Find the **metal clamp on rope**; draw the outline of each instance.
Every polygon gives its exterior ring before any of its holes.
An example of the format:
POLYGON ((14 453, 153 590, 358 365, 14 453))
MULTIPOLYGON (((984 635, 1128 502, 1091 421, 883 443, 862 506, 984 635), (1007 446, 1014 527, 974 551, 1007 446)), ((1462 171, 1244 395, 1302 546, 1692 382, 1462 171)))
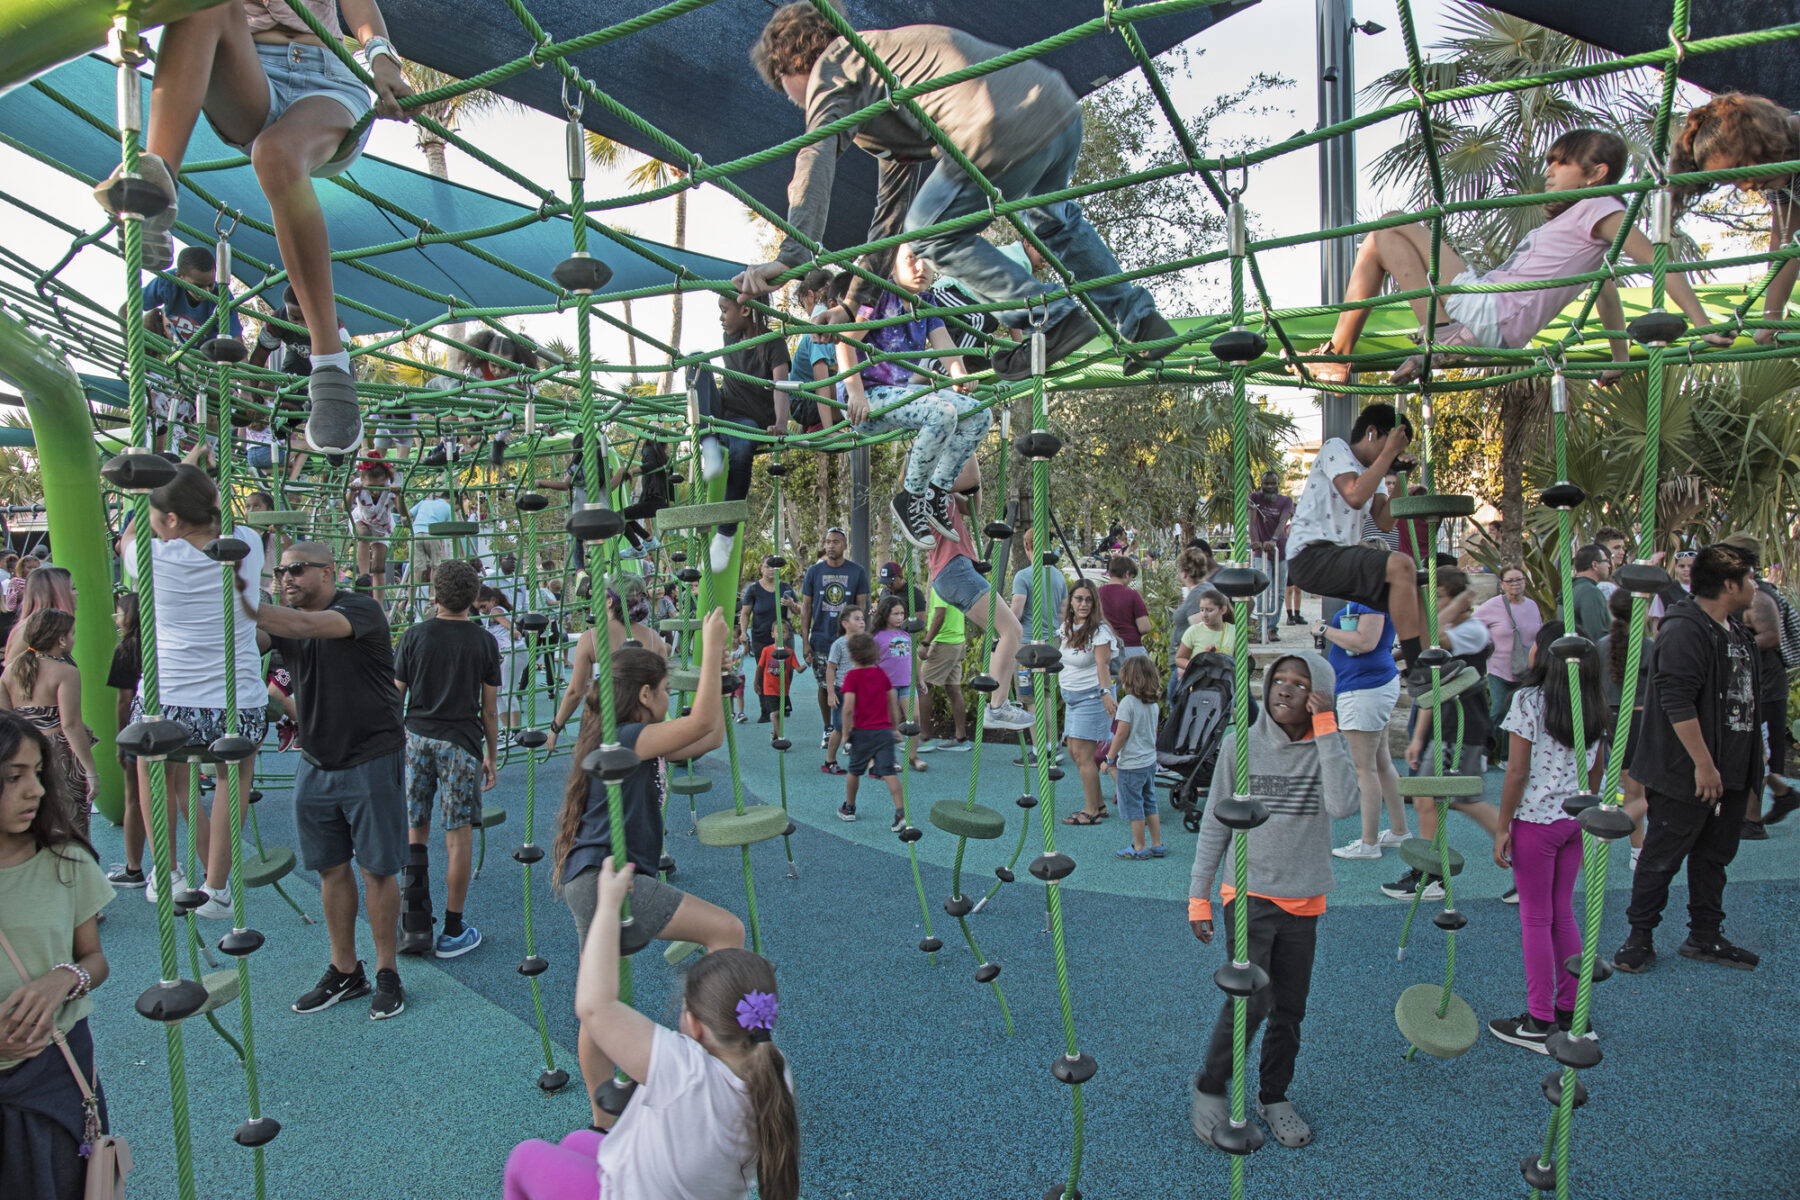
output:
POLYGON ((116 65, 128 68, 134 68, 148 61, 147 43, 138 30, 137 23, 128 17, 120 16, 108 30, 106 44, 107 50, 106 57, 116 65))
POLYGON ((1551 383, 1551 404, 1552 412, 1559 415, 1566 415, 1567 409, 1568 394, 1566 377, 1560 364, 1553 369, 1551 383))
POLYGON ((1672 216, 1672 201, 1669 191, 1665 186, 1653 191, 1650 197, 1650 217, 1651 239, 1654 244, 1666 246, 1672 242, 1673 221, 1672 216))
POLYGON ((118 67, 117 80, 117 124, 122 137, 127 133, 142 133, 143 123, 142 79, 138 71, 129 65, 122 64, 118 67))
POLYGON ((566 151, 568 178, 572 182, 586 180, 587 155, 585 149, 584 132, 578 112, 570 115, 566 128, 566 151))
POLYGON ((1035 377, 1042 377, 1047 371, 1047 347, 1044 330, 1047 323, 1048 301, 1040 296, 1027 298, 1026 311, 1029 330, 1031 374, 1035 377))
POLYGON ((1227 211, 1228 225, 1228 253, 1233 258, 1244 258, 1247 254, 1247 225, 1245 211, 1239 191, 1233 191, 1227 211))
POLYGON ((523 431, 526 436, 536 436, 536 422, 535 399, 529 396, 525 402, 523 414, 523 431))

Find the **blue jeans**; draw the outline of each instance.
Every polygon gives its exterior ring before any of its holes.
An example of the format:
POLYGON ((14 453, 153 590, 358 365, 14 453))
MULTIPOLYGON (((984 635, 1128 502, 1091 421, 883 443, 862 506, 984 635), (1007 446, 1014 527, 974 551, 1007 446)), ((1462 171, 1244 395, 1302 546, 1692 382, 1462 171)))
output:
POLYGON ((1154 788, 1155 766, 1136 769, 1117 768, 1115 794, 1115 799, 1121 813, 1126 819, 1134 821, 1146 819, 1157 814, 1158 809, 1154 788))
POLYGON ((269 470, 273 463, 285 463, 286 445, 272 446, 267 443, 249 443, 246 449, 245 460, 248 466, 260 470, 269 470))
MULTIPOLYGON (((724 500, 728 502, 747 499, 750 492, 754 457, 765 445, 745 437, 732 435, 726 431, 733 427, 761 431, 751 424, 728 417, 719 419, 715 434, 723 444, 727 457, 726 482, 724 500)), ((718 525, 717 532, 727 537, 733 537, 737 531, 736 523, 718 525)))
MULTIPOLYGON (((1028 299, 1054 290, 980 236, 980 226, 969 225, 950 232, 914 238, 915 251, 942 274, 955 278, 978 300, 991 303, 1028 299)), ((1119 274, 1121 265, 1073 200, 1022 210, 1022 218, 1075 279, 1083 281, 1119 274)), ((1024 159, 989 173, 988 180, 1007 201, 1064 190, 1074 173, 1082 145, 1082 121, 1078 116, 1045 146, 1024 159)), ((908 232, 989 209, 989 201, 980 189, 951 160, 942 158, 913 201, 905 222, 908 232)), ((1156 311, 1150 293, 1131 283, 1119 282, 1085 293, 1127 338, 1134 339, 1142 321, 1156 311)), ((1047 318, 1052 324, 1076 308, 1076 301, 1066 297, 1050 303, 1047 318)), ((1008 327, 1023 328, 1027 322, 1024 308, 995 314, 1008 327)))

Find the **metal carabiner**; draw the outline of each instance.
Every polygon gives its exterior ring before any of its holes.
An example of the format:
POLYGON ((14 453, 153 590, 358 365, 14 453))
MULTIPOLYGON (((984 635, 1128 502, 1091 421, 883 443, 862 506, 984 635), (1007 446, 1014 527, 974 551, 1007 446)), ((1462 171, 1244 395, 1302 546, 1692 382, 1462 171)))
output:
MULTIPOLYGON (((574 92, 575 99, 573 104, 570 99, 570 86, 574 79, 570 76, 563 76, 561 84, 561 102, 567 117, 571 120, 579 120, 583 114, 585 103, 585 94, 578 86, 574 92)), ((538 47, 534 46, 533 51, 534 56, 538 47)))
POLYGON ((220 228, 228 211, 220 208, 215 218, 214 229, 220 239, 228 239, 237 227, 241 219, 241 213, 236 210, 231 210, 231 223, 228 227, 220 228))

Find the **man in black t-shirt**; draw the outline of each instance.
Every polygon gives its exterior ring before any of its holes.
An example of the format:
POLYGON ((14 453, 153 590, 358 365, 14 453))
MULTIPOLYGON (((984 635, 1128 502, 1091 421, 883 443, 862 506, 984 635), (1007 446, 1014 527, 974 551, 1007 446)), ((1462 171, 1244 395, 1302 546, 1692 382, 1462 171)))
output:
POLYGON ((454 559, 441 565, 433 581, 437 616, 412 626, 402 636, 395 654, 394 679, 408 705, 405 726, 409 858, 403 873, 400 952, 454 958, 475 949, 482 941, 478 928, 462 920, 472 869, 472 834, 482 815, 481 794, 497 785, 497 696, 502 677, 499 645, 485 628, 468 620, 481 581, 470 563, 454 559), (433 941, 427 849, 432 807, 441 788, 447 856, 446 903, 443 933, 433 941))
POLYGON ((371 991, 356 949, 357 884, 350 867, 353 857, 363 873, 378 969, 369 1016, 377 1020, 399 1015, 405 1004, 395 956, 399 898, 397 878, 407 856, 403 731, 388 622, 379 605, 368 596, 336 590, 337 565, 328 544, 299 541, 288 548, 274 571, 287 606, 263 605, 257 611, 258 629, 281 654, 292 678, 304 751, 293 782, 296 828, 303 865, 319 876, 332 960, 318 985, 293 1003, 294 1011, 311 1014, 371 991))
POLYGON ((749 662, 757 661, 763 648, 773 644, 777 611, 785 608, 789 622, 799 619, 799 602, 791 586, 779 579, 779 569, 766 556, 761 566, 761 578, 746 585, 740 597, 738 638, 747 648, 749 662))
POLYGON ((1633 975, 1647 970, 1656 961, 1652 938, 1667 903, 1670 884, 1685 862, 1687 872, 1689 937, 1678 949, 1684 957, 1745 970, 1758 966, 1759 956, 1726 940, 1722 932, 1726 869, 1736 856, 1749 797, 1762 786, 1765 766, 1757 703, 1760 668, 1755 641, 1739 620, 1754 600, 1756 557, 1732 545, 1718 544, 1704 548, 1693 562, 1690 597, 1665 612, 1652 648, 1640 738, 1629 770, 1645 788, 1648 806, 1644 843, 1632 881, 1628 939, 1614 955, 1614 967, 1633 975))

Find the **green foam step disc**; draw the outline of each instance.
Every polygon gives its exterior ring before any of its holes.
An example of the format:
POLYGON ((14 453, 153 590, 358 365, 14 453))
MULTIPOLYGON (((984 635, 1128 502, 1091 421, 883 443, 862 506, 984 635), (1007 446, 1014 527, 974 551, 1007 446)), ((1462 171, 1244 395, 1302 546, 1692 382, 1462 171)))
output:
POLYGON ((730 523, 740 523, 749 520, 749 505, 747 501, 728 501, 663 509, 654 516, 658 533, 701 528, 730 523))
POLYGON ((206 974, 201 981, 207 995, 205 1002, 193 1016, 202 1016, 236 1000, 239 995, 239 982, 237 969, 231 968, 206 974))
POLYGON ((721 847, 753 845, 780 836, 785 832, 789 819, 787 814, 780 806, 748 806, 742 814, 728 809, 702 816, 698 822, 697 835, 700 842, 705 845, 721 847))
POLYGON ((712 784, 710 777, 697 776, 678 776, 668 779, 667 792, 676 795, 696 795, 703 794, 711 790, 712 784))
POLYGON ((268 886, 277 882, 292 872, 296 864, 296 858, 293 850, 285 847, 277 847, 258 853, 245 852, 241 864, 241 877, 246 887, 252 888, 268 886))
MULTIPOLYGON (((1484 686, 1485 677, 1471 669, 1465 669, 1450 679, 1439 683, 1437 689, 1437 698, 1445 708, 1452 702, 1477 686, 1484 686)), ((1412 699, 1414 706, 1427 710, 1433 707, 1433 694, 1428 691, 1412 699)))
POLYGON ((1435 518, 1440 519, 1472 516, 1478 504, 1474 496, 1445 494, 1397 497, 1388 500, 1389 511, 1397 518, 1435 518))
POLYGON ((1400 778, 1398 793, 1403 797, 1419 797, 1461 799, 1478 798, 1483 795, 1483 781, 1480 777, 1462 776, 1417 776, 1400 778))
POLYGON ((998 811, 979 805, 965 808, 963 803, 955 800, 943 800, 934 804, 929 813, 929 820, 935 826, 954 836, 973 839, 990 840, 999 838, 1004 834, 1005 819, 998 811))
MULTIPOLYGON (((1408 838, 1399 848, 1400 857, 1411 867, 1418 870, 1428 878, 1441 878, 1442 870, 1438 851, 1431 840, 1420 838, 1408 838)), ((1449 874, 1454 877, 1462 872, 1464 865, 1463 855, 1451 847, 1448 851, 1449 874)))
POLYGON ((430 523, 426 529, 428 536, 435 538, 473 536, 479 533, 479 523, 471 521, 447 521, 430 523))
POLYGON ((678 965, 690 957, 704 952, 704 947, 699 943, 678 940, 670 943, 665 949, 664 954, 665 960, 672 965, 678 965))
POLYGON ((504 808, 488 806, 482 809, 480 824, 483 829, 492 828, 504 824, 507 818, 507 813, 504 808))
POLYGON ((1443 995, 1442 985, 1425 983, 1412 986, 1402 993, 1395 1005, 1395 1020, 1403 1036, 1416 1048, 1434 1057, 1445 1059, 1457 1057, 1471 1049, 1478 1039, 1479 1022, 1472 1008, 1458 996, 1451 994, 1444 1016, 1439 1018, 1438 1008, 1443 995))
POLYGON ((245 513, 242 518, 242 523, 253 528, 263 528, 305 525, 309 520, 307 512, 296 510, 274 510, 245 513))

